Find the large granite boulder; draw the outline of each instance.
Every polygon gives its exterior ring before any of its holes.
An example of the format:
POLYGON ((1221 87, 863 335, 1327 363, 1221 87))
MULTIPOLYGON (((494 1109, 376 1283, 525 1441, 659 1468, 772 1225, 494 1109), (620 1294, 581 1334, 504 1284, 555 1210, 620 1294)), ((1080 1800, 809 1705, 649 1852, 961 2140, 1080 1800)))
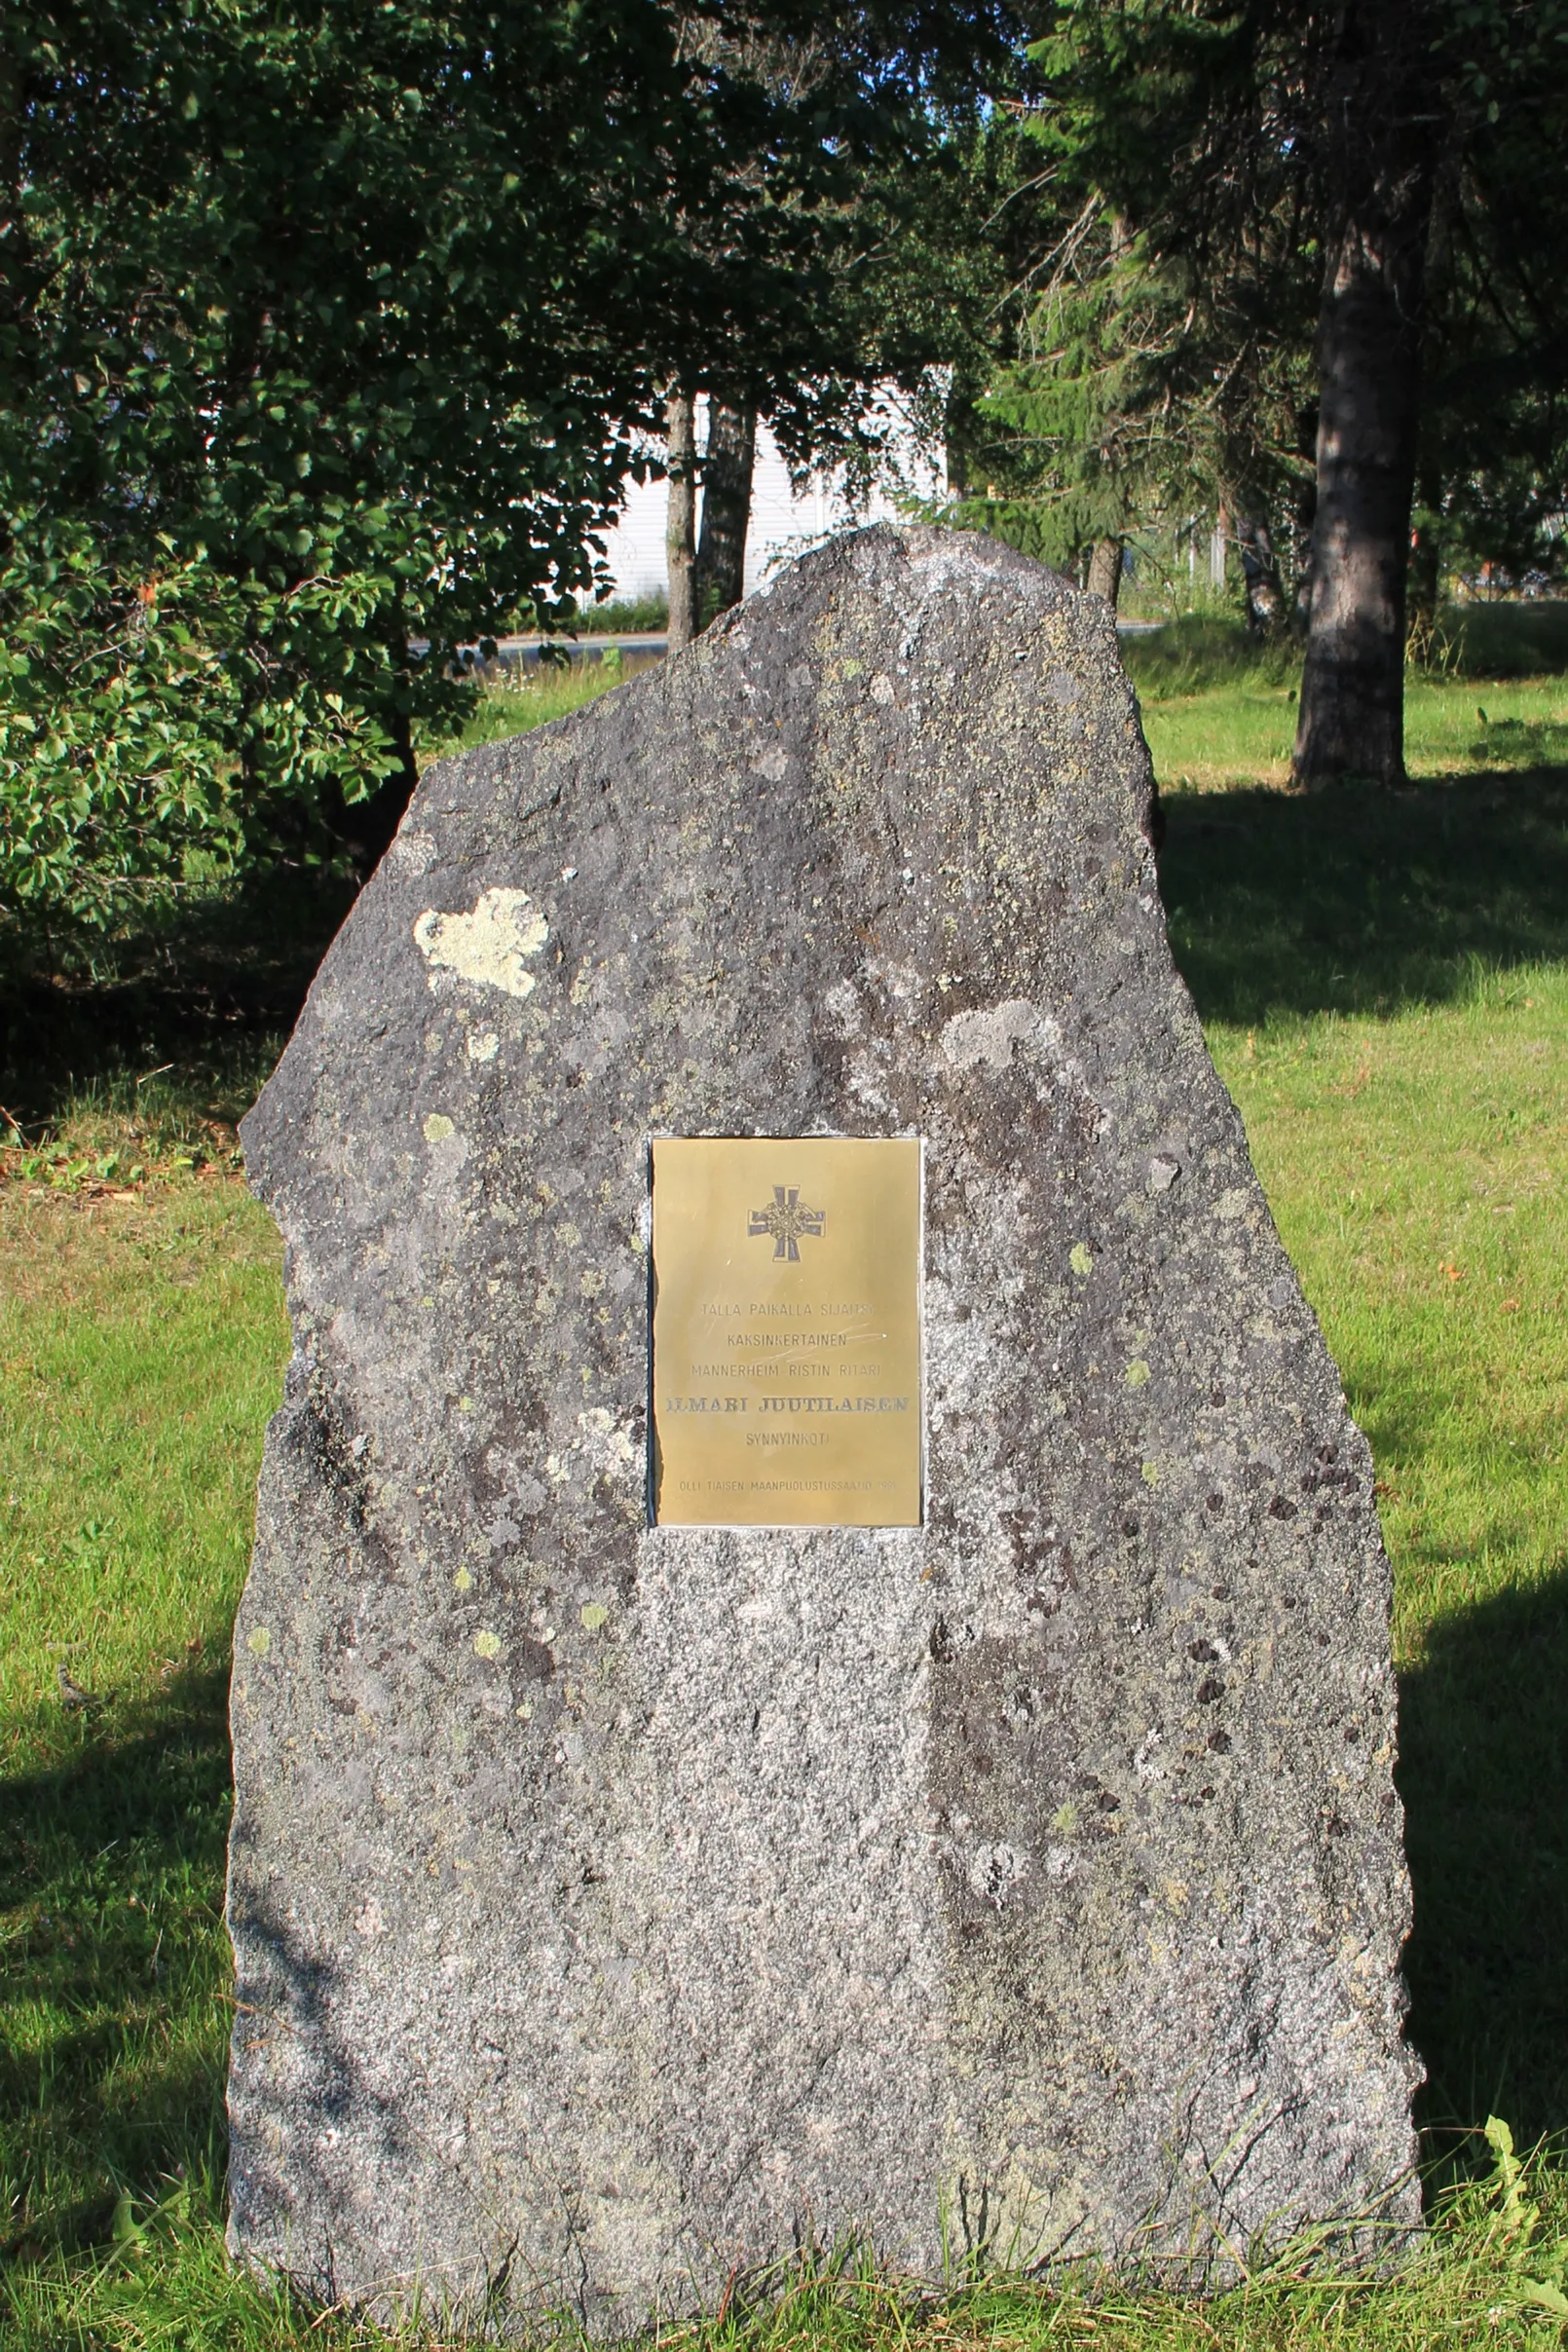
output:
POLYGON ((1396 1793, 1388 1586, 1367 1450, 1282 1247, 1167 944, 1151 846, 1151 769, 1105 605, 982 538, 881 528, 825 546, 670 662, 547 729, 435 765, 323 966, 285 1057, 243 1129, 250 1175, 284 1232, 295 1354, 265 1452, 254 1561, 237 1627, 230 1912, 241 1996, 231 2072, 233 2246, 330 2296, 572 2304, 601 2332, 691 2302, 807 2241, 863 2233, 889 2261, 926 2275, 977 2250, 1012 2265, 1134 2249, 1191 2277, 1296 2221, 1417 2215, 1400 1955, 1409 1911, 1396 1793), (648 1523, 649 1148, 653 1135, 924 1138, 924 1525, 736 1528, 648 1523))

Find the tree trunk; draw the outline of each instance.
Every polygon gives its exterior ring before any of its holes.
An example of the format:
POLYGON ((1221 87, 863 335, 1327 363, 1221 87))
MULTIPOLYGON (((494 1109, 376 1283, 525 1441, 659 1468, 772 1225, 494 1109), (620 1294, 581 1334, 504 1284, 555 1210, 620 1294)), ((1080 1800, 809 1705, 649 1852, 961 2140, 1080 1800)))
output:
POLYGON ((1089 589, 1104 598, 1114 614, 1117 608, 1122 568, 1122 541, 1108 537, 1096 542, 1091 555, 1087 582, 1089 589))
POLYGON ((673 654, 691 644, 694 631, 695 548, 694 536, 696 462, 694 436, 694 403, 691 396, 673 389, 665 402, 668 479, 669 483, 666 544, 668 575, 668 652, 673 654))
POLYGON ((1316 474, 1302 481, 1295 504, 1291 535, 1295 580, 1290 606, 1290 628, 1293 639, 1304 649, 1310 629, 1312 592, 1312 553, 1317 496, 1316 474))
POLYGON ((1248 609, 1248 625, 1253 636, 1273 637, 1281 633, 1287 624, 1287 604, 1269 525, 1265 517, 1232 509, 1231 533, 1241 560, 1248 609))
POLYGON ((418 785, 418 767, 413 746, 410 721, 406 712, 398 709, 391 717, 390 728, 400 765, 366 801, 352 804, 342 803, 334 828, 339 834, 360 886, 370 878, 394 837, 418 785))
POLYGON ((1420 488, 1411 534, 1407 592, 1407 648, 1412 658, 1424 664, 1433 658, 1437 641, 1437 615, 1441 581, 1440 483, 1428 479, 1420 488))
POLYGON ((703 512, 696 565, 695 602, 697 626, 706 627, 716 615, 740 603, 744 590, 744 564, 755 457, 755 415, 752 410, 714 400, 710 403, 706 457, 703 471, 703 512))
POLYGON ((1395 784, 1403 781, 1402 728, 1406 572, 1417 430, 1424 264, 1432 196, 1432 115, 1422 76, 1430 72, 1430 35, 1417 0, 1364 0, 1344 12, 1344 31, 1325 111, 1335 211, 1328 238, 1318 339, 1320 396, 1310 620, 1293 764, 1296 780, 1314 788, 1351 774, 1395 784))

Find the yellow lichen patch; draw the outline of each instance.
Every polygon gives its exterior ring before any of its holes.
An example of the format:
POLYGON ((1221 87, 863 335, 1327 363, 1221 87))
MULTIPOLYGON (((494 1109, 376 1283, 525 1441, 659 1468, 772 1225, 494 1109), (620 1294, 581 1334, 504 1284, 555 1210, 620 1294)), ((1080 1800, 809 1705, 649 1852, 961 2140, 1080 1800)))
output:
POLYGON ((432 987, 440 970, 448 970, 474 985, 494 987, 519 999, 532 993, 538 982, 524 962, 538 954, 547 939, 547 924, 525 891, 494 886, 482 892, 470 913, 425 911, 412 926, 415 942, 430 966, 432 987))
POLYGON ((474 1653, 484 1660, 495 1660, 501 1656, 503 1645, 499 1635, 489 1628, 483 1628, 475 1634, 473 1642, 474 1653))

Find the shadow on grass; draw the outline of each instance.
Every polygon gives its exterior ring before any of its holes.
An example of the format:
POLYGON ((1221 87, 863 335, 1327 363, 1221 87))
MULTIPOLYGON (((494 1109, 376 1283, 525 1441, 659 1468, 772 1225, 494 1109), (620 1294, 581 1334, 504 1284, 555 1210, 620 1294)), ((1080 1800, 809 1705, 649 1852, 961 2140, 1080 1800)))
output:
POLYGON ((1407 1848, 1415 1898, 1415 1926, 1405 1961, 1412 2001, 1408 2032, 1431 2072, 1422 2109, 1438 2153, 1450 2144, 1448 2126, 1476 2124, 1493 2110, 1508 2119, 1520 2146, 1568 2132, 1568 1566, 1533 1588, 1508 1590, 1443 1619, 1432 1632, 1424 1661, 1401 1677, 1400 1784, 1407 1811, 1407 1848))
POLYGON ((248 1106, 293 1025, 318 963, 353 902, 354 884, 325 875, 290 870, 252 877, 243 884, 195 891, 178 903, 149 909, 141 924, 108 940, 54 938, 41 930, 0 932, 0 1103, 25 1125, 53 1123, 73 1098, 128 1085, 169 1064, 218 1116, 233 1120, 248 1106))
POLYGON ((1257 1026, 1273 1015, 1392 1012, 1412 1003, 1448 1001, 1469 992, 1477 966, 1503 969, 1568 957, 1568 770, 1539 768, 1423 782, 1398 794, 1357 787, 1307 797, 1256 789, 1170 796, 1160 871, 1176 957, 1204 1019, 1257 1026))
MULTIPOLYGON (((0 2034, 0 2164, 13 2209, 0 2219, 0 2250, 85 2242, 104 2235, 122 2187, 145 2198, 169 2177, 221 2166, 224 2025, 213 2012, 229 1964, 220 1920, 230 1791, 226 1645, 216 1639, 206 1655, 223 1658, 224 1669, 184 1672, 156 1702, 111 1707, 80 1732, 81 1747, 53 1766, 0 1778, 0 1915, 10 1915, 0 2034)), ((56 1717, 44 1727, 56 1743, 70 1736, 56 1717)))

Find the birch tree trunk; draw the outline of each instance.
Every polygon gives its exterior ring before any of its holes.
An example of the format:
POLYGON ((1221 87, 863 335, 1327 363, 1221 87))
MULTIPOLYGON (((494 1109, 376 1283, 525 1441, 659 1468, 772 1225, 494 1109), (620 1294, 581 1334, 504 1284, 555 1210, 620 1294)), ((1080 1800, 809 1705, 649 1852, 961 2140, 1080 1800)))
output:
POLYGON ((696 466, 693 399, 678 390, 672 390, 665 401, 668 481, 666 546, 668 580, 668 652, 673 654, 691 644, 695 628, 695 506, 696 466))
POLYGON ((1096 542, 1091 557, 1087 583, 1090 590, 1103 597, 1114 613, 1117 608, 1122 569, 1122 541, 1108 537, 1096 542))
POLYGON ((705 627, 717 614, 740 603, 744 590, 744 569, 755 459, 756 415, 749 409, 716 401, 711 404, 703 477, 703 516, 696 564, 696 609, 698 625, 705 627))

